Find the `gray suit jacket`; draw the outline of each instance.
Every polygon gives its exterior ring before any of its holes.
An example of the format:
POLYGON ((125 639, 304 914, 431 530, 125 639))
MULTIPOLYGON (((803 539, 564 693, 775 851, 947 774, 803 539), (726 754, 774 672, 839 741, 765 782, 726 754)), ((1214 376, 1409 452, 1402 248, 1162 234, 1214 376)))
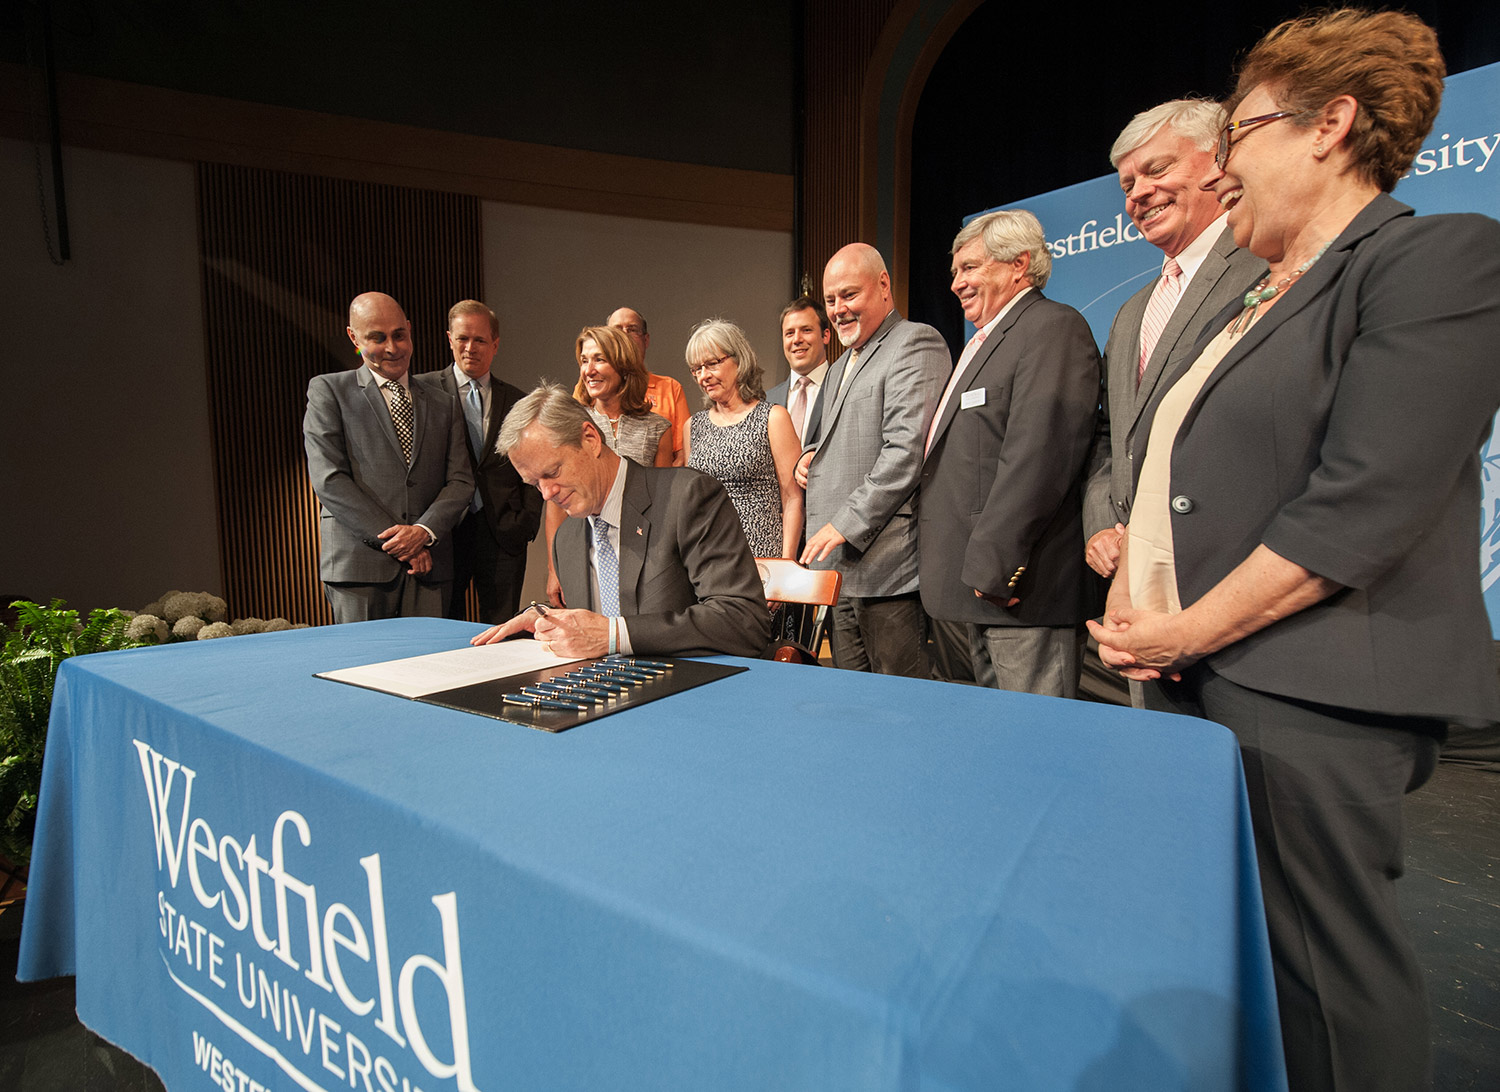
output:
POLYGON ((1135 379, 1140 351, 1140 327, 1156 278, 1136 292, 1117 312, 1106 344, 1104 408, 1091 456, 1084 501, 1084 538, 1128 520, 1133 496, 1133 470, 1128 453, 1143 411, 1157 391, 1168 388, 1196 357, 1195 343, 1206 322, 1231 301, 1241 296, 1267 268, 1264 260, 1236 247, 1228 225, 1221 225, 1220 235, 1187 287, 1157 343, 1138 388, 1135 379))
POLYGON ((857 366, 846 381, 851 352, 843 353, 828 371, 820 435, 808 448, 817 451, 809 469, 806 502, 808 538, 830 522, 847 541, 814 567, 838 569, 843 575, 843 594, 864 597, 912 593, 918 586, 915 492, 920 477, 926 430, 952 366, 946 345, 933 327, 905 320, 893 310, 866 343, 857 366))
POLYGON ((395 578, 408 567, 384 552, 377 534, 395 524, 425 524, 438 538, 432 549, 433 568, 423 579, 437 583, 451 578, 451 547, 447 534, 464 514, 474 489, 461 421, 450 399, 440 398, 414 381, 409 386, 414 415, 412 464, 408 468, 375 373, 362 363, 357 369, 314 377, 309 384, 303 434, 311 483, 321 505, 320 524, 321 546, 320 578, 326 582, 383 583, 395 578))
POLYGON ((1100 360, 1088 324, 1077 310, 1030 291, 999 321, 966 367, 936 423, 933 442, 922 469, 919 516, 920 588, 924 607, 933 618, 981 625, 1072 626, 1098 613, 1100 584, 1086 567, 1080 515, 1085 464, 1095 431, 1100 360), (1003 599, 1020 597, 1018 606, 1010 610, 974 596, 975 588, 1003 599))
MULTIPOLYGON (((1276 695, 1401 716, 1500 720, 1490 629, 1478 580, 1481 484, 1478 457, 1500 400, 1494 345, 1500 342, 1500 223, 1476 214, 1412 217, 1410 208, 1382 194, 1367 206, 1277 304, 1237 340, 1207 379, 1177 434, 1171 457, 1171 518, 1179 593, 1185 606, 1198 601, 1262 543, 1281 556, 1344 586, 1343 590, 1207 657, 1211 669, 1243 686, 1276 695)), ((1159 395, 1136 431, 1135 463, 1141 462, 1159 395)), ((1233 304, 1213 319, 1213 333, 1228 323, 1233 304)))
POLYGON ((496 451, 496 441, 504 416, 523 396, 522 391, 490 374, 491 411, 480 451, 474 451, 469 441, 457 379, 450 364, 439 371, 414 377, 415 382, 452 400, 464 432, 465 448, 470 454, 470 466, 483 502, 480 514, 501 551, 514 555, 522 553, 536 536, 540 524, 543 501, 538 490, 525 484, 506 456, 496 451))
MULTIPOLYGON (((832 373, 831 365, 829 370, 824 373, 824 383, 818 387, 811 403, 806 410, 803 429, 803 446, 817 444, 822 413, 823 393, 827 386, 827 379, 832 373)), ((791 376, 767 391, 767 400, 772 403, 789 409, 791 376)))
MULTIPOLYGON (((619 595, 633 650, 642 654, 762 656, 769 642, 771 622, 762 584, 738 517, 723 487, 714 479, 693 469, 644 467, 627 460, 621 513, 619 595)), ((554 537, 554 562, 566 603, 596 609, 588 564, 587 519, 565 519, 554 537)))

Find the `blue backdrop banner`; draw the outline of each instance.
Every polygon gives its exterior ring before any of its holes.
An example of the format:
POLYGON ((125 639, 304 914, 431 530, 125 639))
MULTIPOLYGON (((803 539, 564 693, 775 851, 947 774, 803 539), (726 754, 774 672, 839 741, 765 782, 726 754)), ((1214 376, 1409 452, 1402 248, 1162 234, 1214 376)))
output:
MULTIPOLYGON (((1104 346, 1116 310, 1142 285, 1159 273, 1162 257, 1127 219, 1117 177, 1112 174, 999 207, 1028 209, 1041 220, 1055 261, 1046 294, 1078 309, 1088 321, 1098 344, 1104 346)), ((1394 195, 1421 214, 1478 211, 1500 219, 1500 139, 1500 63, 1451 76, 1447 82, 1442 110, 1411 171, 1400 182, 1394 195)), ((1484 481, 1480 572, 1494 635, 1500 639, 1500 442, 1493 429, 1481 459, 1484 481)))

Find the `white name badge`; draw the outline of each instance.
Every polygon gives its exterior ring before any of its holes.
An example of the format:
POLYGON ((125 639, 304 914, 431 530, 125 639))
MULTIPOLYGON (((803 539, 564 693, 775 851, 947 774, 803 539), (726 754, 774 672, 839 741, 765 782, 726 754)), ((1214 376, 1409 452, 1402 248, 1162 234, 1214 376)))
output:
POLYGON ((962 392, 960 405, 962 409, 967 409, 986 404, 985 403, 986 388, 981 388, 962 392))

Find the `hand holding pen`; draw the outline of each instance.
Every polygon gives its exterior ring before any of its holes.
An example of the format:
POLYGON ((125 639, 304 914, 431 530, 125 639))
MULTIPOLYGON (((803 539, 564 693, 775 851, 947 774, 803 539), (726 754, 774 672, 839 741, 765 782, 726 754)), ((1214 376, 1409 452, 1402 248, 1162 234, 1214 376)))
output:
POLYGON ((609 650, 609 618, 591 611, 549 607, 533 601, 527 608, 505 623, 485 631, 471 640, 474 645, 494 643, 521 632, 531 632, 547 651, 561 657, 594 657, 606 655, 609 650))

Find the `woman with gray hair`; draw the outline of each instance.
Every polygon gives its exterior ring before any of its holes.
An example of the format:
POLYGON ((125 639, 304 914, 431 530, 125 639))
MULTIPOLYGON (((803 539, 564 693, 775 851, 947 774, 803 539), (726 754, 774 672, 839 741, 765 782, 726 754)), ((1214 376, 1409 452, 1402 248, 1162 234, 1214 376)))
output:
POLYGON ((712 318, 699 324, 690 336, 685 355, 692 376, 704 394, 705 408, 690 419, 683 442, 686 465, 716 477, 726 488, 737 512, 754 556, 795 558, 803 527, 803 492, 792 477, 801 448, 786 408, 766 402, 762 371, 744 332, 736 324, 712 318))

